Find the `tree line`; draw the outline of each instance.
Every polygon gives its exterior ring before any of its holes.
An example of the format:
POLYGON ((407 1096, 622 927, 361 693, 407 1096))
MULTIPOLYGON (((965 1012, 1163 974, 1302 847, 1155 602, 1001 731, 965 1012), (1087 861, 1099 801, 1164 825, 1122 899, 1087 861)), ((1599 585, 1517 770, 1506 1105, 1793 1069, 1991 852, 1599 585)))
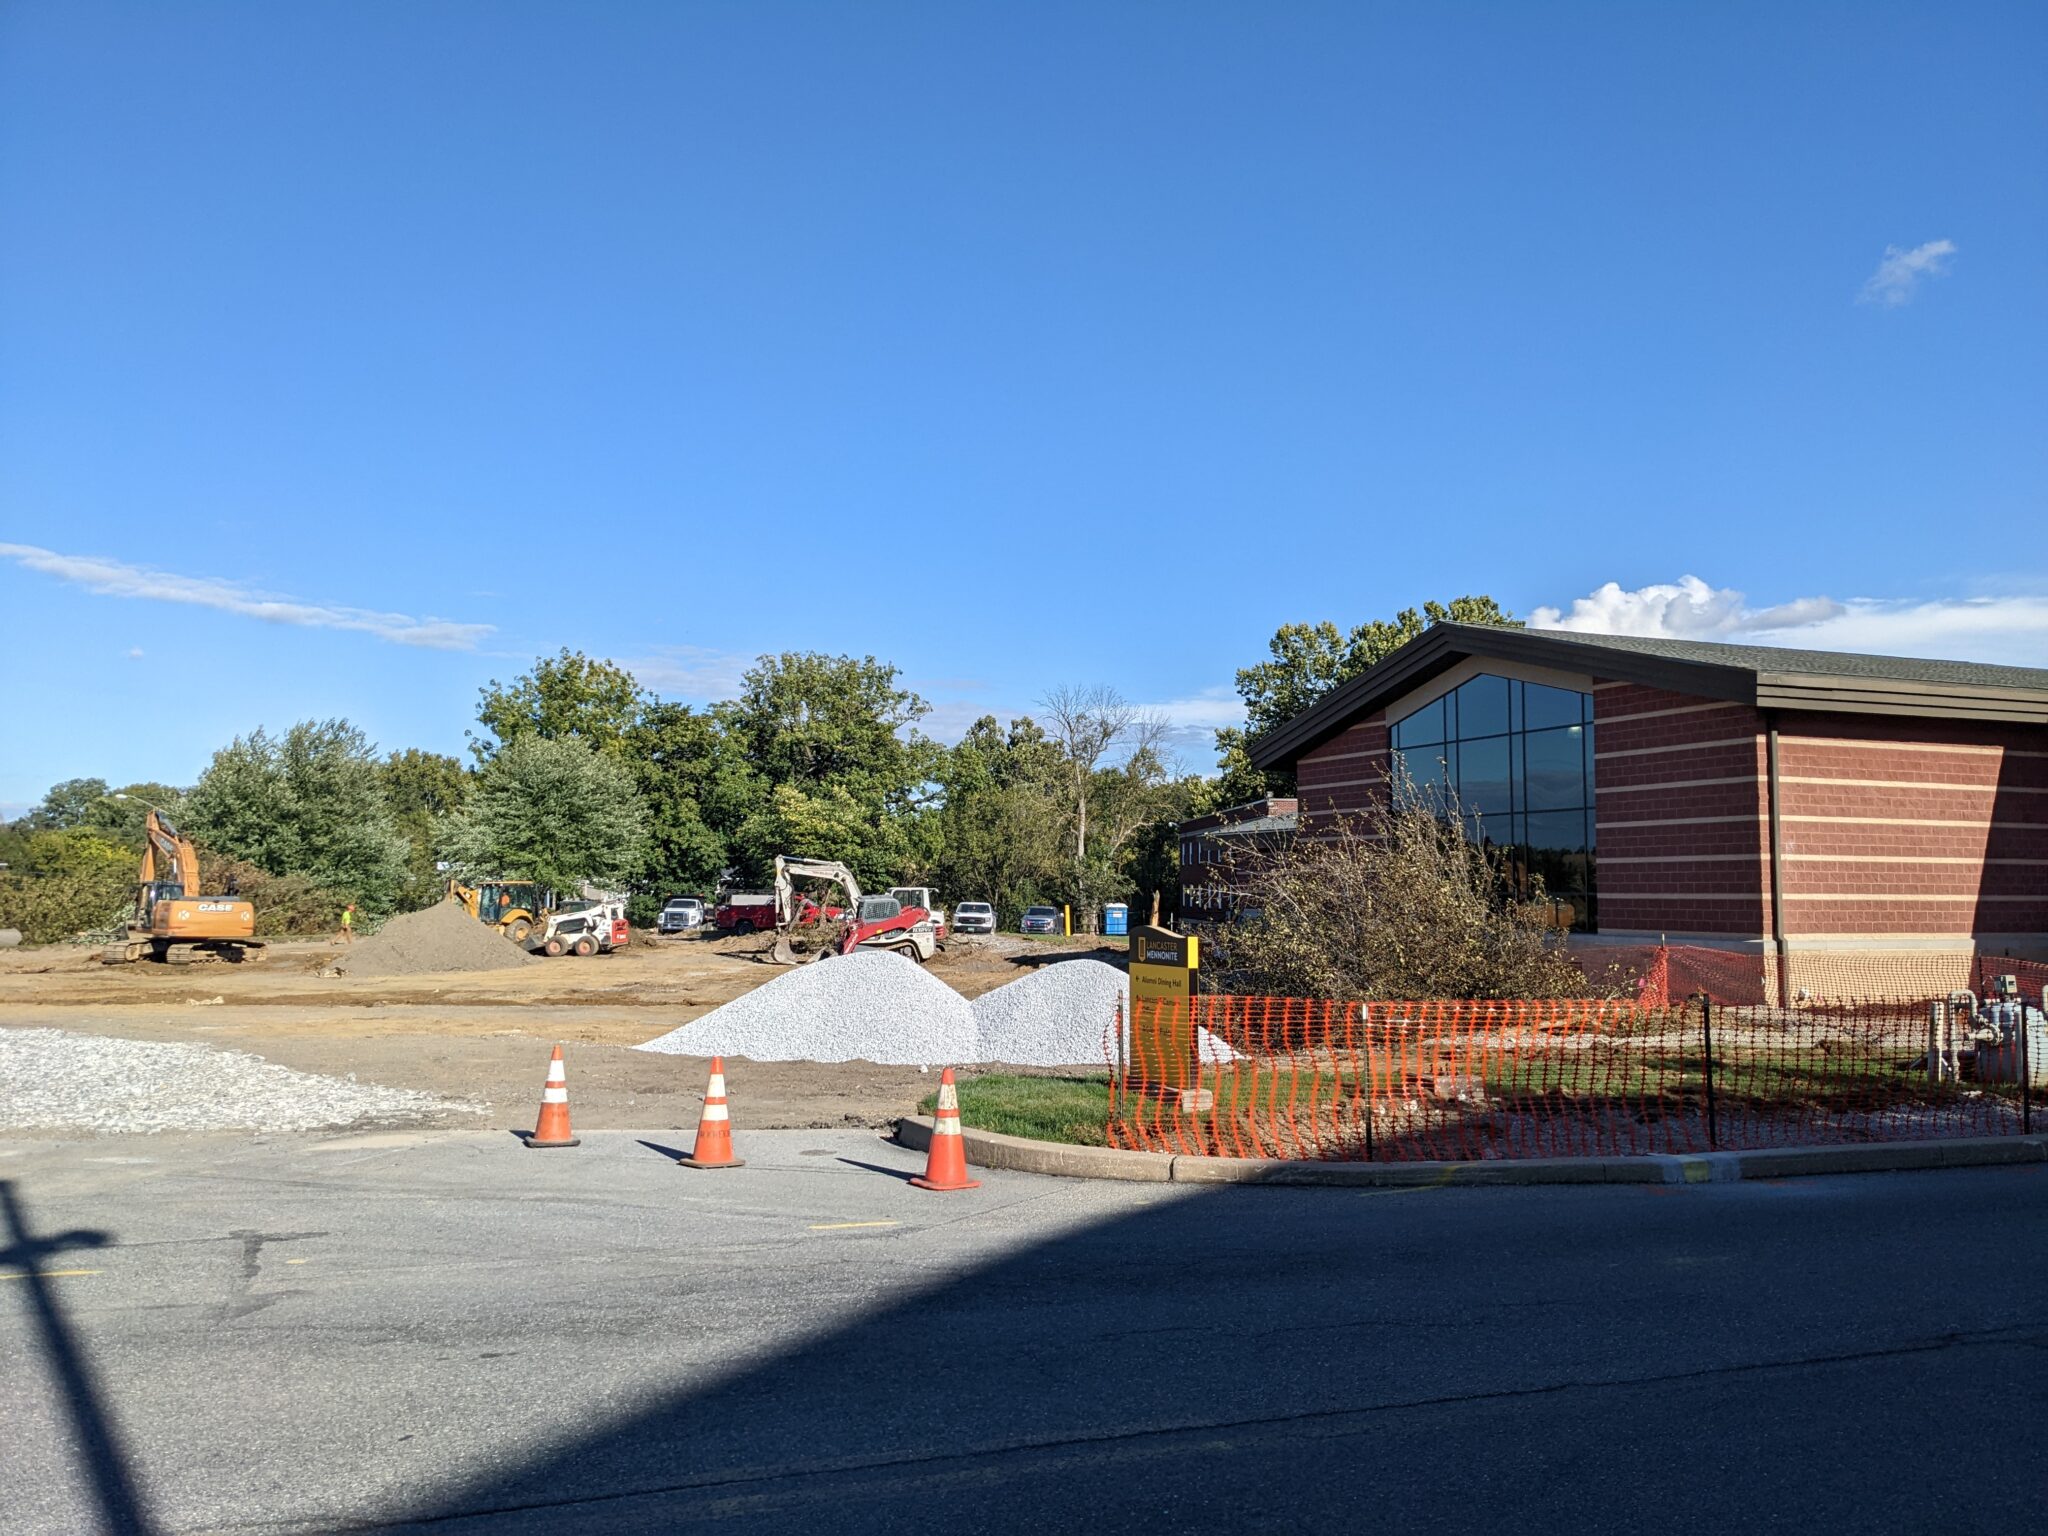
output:
POLYGON ((930 705, 876 658, 793 652, 759 658, 732 699, 700 708, 659 698, 619 665, 565 649, 509 681, 481 688, 466 759, 416 748, 382 751, 347 719, 301 720, 276 734, 260 727, 220 748, 192 786, 76 779, 53 786, 38 807, 0 830, 0 923, 41 941, 105 926, 119 917, 134 882, 147 806, 156 805, 201 846, 201 882, 216 891, 232 874, 268 933, 322 930, 352 901, 371 916, 415 908, 439 898, 450 876, 523 878, 571 892, 584 883, 633 892, 636 920, 647 921, 667 896, 765 887, 777 852, 842 860, 869 888, 930 883, 947 901, 990 900, 1006 924, 1027 904, 1069 905, 1088 924, 1106 901, 1175 902, 1178 821, 1292 786, 1249 767, 1249 742, 1438 619, 1513 623, 1490 598, 1465 597, 1343 633, 1329 625, 1282 627, 1266 661, 1237 673, 1248 726, 1217 733, 1220 773, 1184 772, 1167 749, 1167 727, 1105 686, 1053 688, 1030 715, 980 718, 951 746, 922 730, 930 705))

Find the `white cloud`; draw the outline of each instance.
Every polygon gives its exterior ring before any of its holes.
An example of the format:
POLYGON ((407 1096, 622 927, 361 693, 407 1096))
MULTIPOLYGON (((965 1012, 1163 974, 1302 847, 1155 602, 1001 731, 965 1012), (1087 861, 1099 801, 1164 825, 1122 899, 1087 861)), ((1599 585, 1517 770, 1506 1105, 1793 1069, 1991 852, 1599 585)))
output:
POLYGON ((1212 733, 1215 729, 1242 726, 1245 718, 1244 701, 1232 690, 1218 687, 1203 690, 1197 695, 1137 706, 1141 712, 1164 720, 1178 733, 1189 732, 1212 733))
POLYGON ((1909 250, 1888 245, 1878 266, 1861 291, 1858 301, 1890 307, 1902 306, 1913 297, 1921 278, 1946 275, 1946 260, 1958 252, 1957 244, 1947 238, 1928 242, 1909 250))
POLYGON ((639 657, 612 657, 615 664, 630 672, 642 686, 664 696, 682 701, 707 703, 734 699, 740 692, 744 672, 756 662, 757 656, 689 645, 655 647, 639 657))
POLYGON ((1714 587, 1690 574, 1673 583, 1626 590, 1611 581, 1565 608, 1539 607, 1530 615, 1531 628, 1665 638, 1711 640, 1815 649, 1932 657, 2038 667, 2048 653, 2048 593, 1910 600, 1813 596, 1763 608, 1752 607, 1740 591, 1714 587))
POLYGON ((126 654, 129 659, 139 660, 144 658, 145 653, 141 647, 131 647, 126 654))
POLYGON ((285 625, 365 633, 394 644, 445 650, 472 650, 495 630, 493 625, 465 623, 271 596, 228 579, 180 576, 103 557, 68 555, 29 545, 0 543, 0 556, 100 595, 187 604, 285 625))

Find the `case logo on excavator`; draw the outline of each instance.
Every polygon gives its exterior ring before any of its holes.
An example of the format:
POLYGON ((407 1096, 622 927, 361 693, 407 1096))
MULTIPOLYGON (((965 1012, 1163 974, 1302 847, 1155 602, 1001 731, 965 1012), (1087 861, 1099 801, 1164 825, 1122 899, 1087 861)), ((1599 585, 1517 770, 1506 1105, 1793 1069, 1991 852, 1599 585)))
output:
POLYGON ((198 904, 200 912, 224 912, 234 910, 234 903, 222 901, 203 901, 198 904))

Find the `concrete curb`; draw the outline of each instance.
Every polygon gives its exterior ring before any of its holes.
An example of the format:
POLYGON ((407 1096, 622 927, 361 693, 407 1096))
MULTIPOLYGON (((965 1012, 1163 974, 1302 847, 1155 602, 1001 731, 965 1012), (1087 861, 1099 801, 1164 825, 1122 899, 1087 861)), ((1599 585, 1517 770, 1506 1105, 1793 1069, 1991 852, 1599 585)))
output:
MULTIPOLYGON (((1452 1162, 1365 1163, 1270 1160, 1149 1153, 1054 1143, 965 1128, 962 1137, 968 1162, 978 1167, 1072 1177, 1131 1181, 1341 1187, 1431 1188, 1571 1184, 1700 1184, 1841 1174, 2048 1162, 2048 1135, 1882 1143, 1702 1154, 1452 1162)), ((933 1123, 929 1117, 909 1116, 897 1120, 896 1142, 912 1150, 928 1151, 933 1123)))

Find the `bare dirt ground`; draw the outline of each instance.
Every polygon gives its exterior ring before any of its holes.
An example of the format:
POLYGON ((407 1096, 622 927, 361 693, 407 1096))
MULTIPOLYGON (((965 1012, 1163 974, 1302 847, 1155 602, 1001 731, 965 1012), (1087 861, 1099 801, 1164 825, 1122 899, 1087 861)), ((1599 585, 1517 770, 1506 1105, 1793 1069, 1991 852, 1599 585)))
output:
MULTIPOLYGON (((494 1123, 531 1124, 552 1043, 566 1046, 573 1120, 587 1128, 693 1129, 704 1084, 701 1061, 630 1050, 784 973, 756 958, 765 939, 656 938, 637 934, 624 952, 504 970, 386 978, 324 976, 343 951, 331 942, 274 942, 262 964, 103 966, 95 949, 60 947, 0 952, 0 1027, 46 1027, 128 1038, 197 1041, 250 1052, 289 1067, 487 1103, 494 1123)), ((735 1123, 765 1128, 880 1125, 907 1111, 935 1082, 913 1066, 730 1062, 728 1070, 735 1123)), ((971 999, 1044 963, 1084 954, 1122 965, 1122 941, 1085 938, 1050 942, 998 936, 951 939, 930 972, 971 999)))

